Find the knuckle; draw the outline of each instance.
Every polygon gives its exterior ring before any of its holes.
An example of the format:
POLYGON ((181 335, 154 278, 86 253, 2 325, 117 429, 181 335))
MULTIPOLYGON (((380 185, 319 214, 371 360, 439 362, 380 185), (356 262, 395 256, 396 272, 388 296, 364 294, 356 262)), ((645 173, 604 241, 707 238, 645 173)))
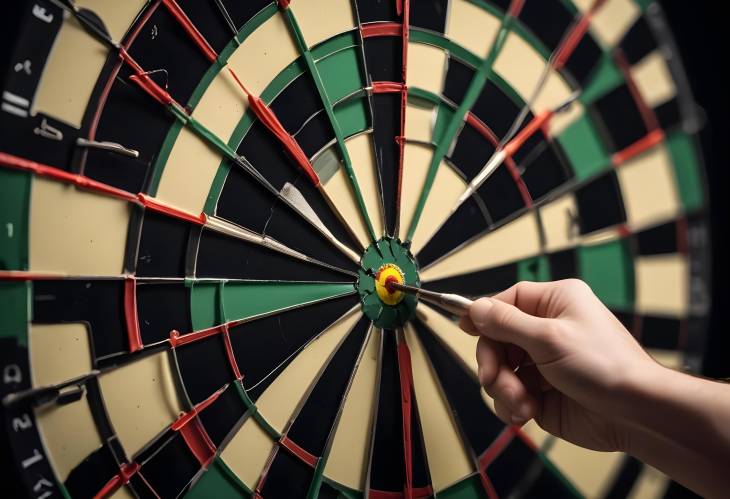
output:
POLYGON ((590 286, 584 281, 580 279, 575 278, 566 279, 561 281, 561 285, 568 291, 579 293, 586 293, 584 292, 592 293, 590 286))
POLYGON ((522 280, 524 281, 518 281, 513 287, 517 295, 522 295, 530 291, 530 289, 536 284, 532 281, 528 281, 522 280))
POLYGON ((509 306, 503 305, 505 306, 495 306, 493 310, 492 317, 496 326, 500 327, 504 329, 509 329, 513 326, 515 319, 515 315, 513 310, 509 306))
POLYGON ((564 329, 562 324, 557 320, 549 320, 545 322, 542 337, 544 343, 551 345, 556 345, 560 344, 564 335, 564 329))
POLYGON ((474 303, 478 303, 482 304, 487 303, 491 303, 491 301, 489 298, 485 297, 481 297, 481 298, 476 299, 474 303))

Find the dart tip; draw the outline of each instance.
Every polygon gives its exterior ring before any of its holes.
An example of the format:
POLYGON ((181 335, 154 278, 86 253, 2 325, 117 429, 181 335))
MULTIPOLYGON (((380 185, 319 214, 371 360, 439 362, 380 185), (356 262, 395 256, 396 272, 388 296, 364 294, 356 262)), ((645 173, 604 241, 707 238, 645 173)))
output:
POLYGON ((388 292, 388 293, 392 294, 396 292, 397 290, 396 284, 398 284, 398 279, 394 276, 388 276, 386 279, 385 283, 385 287, 388 292))

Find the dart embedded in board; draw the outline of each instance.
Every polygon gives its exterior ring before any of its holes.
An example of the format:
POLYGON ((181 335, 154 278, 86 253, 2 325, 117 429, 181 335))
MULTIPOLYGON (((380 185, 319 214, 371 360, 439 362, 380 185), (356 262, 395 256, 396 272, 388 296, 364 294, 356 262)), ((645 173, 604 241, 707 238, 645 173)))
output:
POLYGON ((468 315, 468 311, 473 301, 465 297, 451 293, 441 293, 403 284, 392 277, 386 280, 385 286, 390 294, 394 294, 398 292, 411 294, 430 304, 436 305, 458 316, 468 315))

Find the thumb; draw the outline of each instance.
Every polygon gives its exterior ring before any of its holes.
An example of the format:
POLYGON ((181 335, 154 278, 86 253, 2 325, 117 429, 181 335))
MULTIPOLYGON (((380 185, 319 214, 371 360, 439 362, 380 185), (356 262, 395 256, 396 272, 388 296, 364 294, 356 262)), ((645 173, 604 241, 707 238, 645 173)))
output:
POLYGON ((480 334, 496 341, 514 344, 532 354, 544 344, 544 338, 548 320, 525 313, 513 305, 491 298, 481 298, 473 303, 469 309, 469 317, 480 334))

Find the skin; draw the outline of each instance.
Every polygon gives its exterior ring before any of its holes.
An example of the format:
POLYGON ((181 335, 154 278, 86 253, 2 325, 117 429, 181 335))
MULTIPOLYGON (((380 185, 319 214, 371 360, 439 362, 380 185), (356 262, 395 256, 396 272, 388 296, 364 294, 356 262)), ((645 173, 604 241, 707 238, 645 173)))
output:
POLYGON ((493 297, 476 300, 460 324, 466 332, 479 336, 476 354, 481 385, 494 400, 497 414, 505 423, 521 425, 532 419, 547 432, 588 449, 626 452, 657 468, 685 486, 706 497, 726 497, 730 484, 730 385, 696 377, 665 368, 654 361, 583 281, 571 279, 547 283, 521 282, 493 297))

